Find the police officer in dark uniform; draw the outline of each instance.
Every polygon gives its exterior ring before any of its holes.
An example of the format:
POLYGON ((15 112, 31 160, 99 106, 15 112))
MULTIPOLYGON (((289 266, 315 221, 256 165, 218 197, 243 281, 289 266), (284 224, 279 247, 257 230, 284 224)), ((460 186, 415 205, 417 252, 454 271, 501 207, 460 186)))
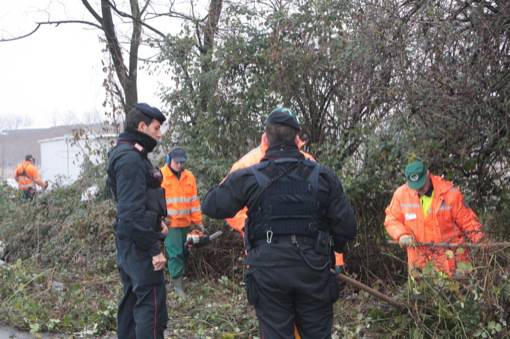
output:
POLYGON ((124 132, 119 135, 117 145, 108 153, 108 184, 117 204, 117 214, 115 229, 118 268, 123 285, 124 294, 118 309, 118 338, 125 339, 162 338, 168 319, 166 303, 166 294, 163 269, 167 263, 162 251, 161 242, 167 231, 162 219, 166 214, 164 194, 160 186, 162 179, 160 170, 153 167, 147 156, 154 148, 161 137, 160 125, 166 120, 161 111, 144 103, 138 103, 128 113, 124 132))
POLYGON ((259 322, 262 338, 293 338, 293 327, 295 323, 302 338, 330 338, 333 318, 333 305, 339 296, 339 289, 334 270, 332 251, 343 252, 346 242, 354 239, 357 227, 353 210, 346 197, 339 179, 330 169, 303 158, 294 141, 300 128, 294 114, 285 108, 277 108, 267 118, 265 130, 270 144, 262 163, 232 173, 220 184, 209 191, 202 202, 202 212, 210 217, 222 219, 234 216, 244 206, 248 206, 248 219, 244 230, 248 270, 246 276, 247 297, 250 304, 254 305, 259 322))

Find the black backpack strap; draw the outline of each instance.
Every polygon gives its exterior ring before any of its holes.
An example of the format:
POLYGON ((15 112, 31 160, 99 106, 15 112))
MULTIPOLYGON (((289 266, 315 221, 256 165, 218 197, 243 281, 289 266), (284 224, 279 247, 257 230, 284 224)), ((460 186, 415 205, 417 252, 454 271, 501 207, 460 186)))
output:
POLYGON ((308 178, 308 180, 312 186, 312 192, 314 196, 314 198, 318 199, 319 183, 319 177, 321 168, 320 164, 310 161, 309 162, 313 167, 313 169, 308 178))
MULTIPOLYGON (((258 204, 258 201, 263 193, 267 190, 270 186, 281 178, 287 175, 297 168, 300 162, 301 161, 293 158, 281 158, 280 160, 284 159, 288 160, 292 160, 295 164, 287 169, 276 176, 272 178, 268 177, 262 173, 261 173, 260 169, 267 167, 273 160, 265 162, 255 165, 250 168, 251 171, 254 175, 259 185, 259 188, 252 202, 252 206, 258 204)), ((290 161, 282 161, 279 163, 288 162, 290 161)))
POLYGON ((258 164, 254 166, 250 167, 250 171, 254 176, 256 180, 259 187, 264 187, 269 184, 270 180, 269 178, 260 171, 260 169, 267 167, 269 163, 267 162, 263 162, 265 163, 258 164))

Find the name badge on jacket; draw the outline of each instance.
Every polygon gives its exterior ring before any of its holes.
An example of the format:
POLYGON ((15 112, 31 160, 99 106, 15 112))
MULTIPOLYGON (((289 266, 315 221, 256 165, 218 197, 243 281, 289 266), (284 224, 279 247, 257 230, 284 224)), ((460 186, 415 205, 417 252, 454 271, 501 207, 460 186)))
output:
POLYGON ((417 217, 415 213, 406 213, 405 216, 405 220, 408 221, 415 220, 417 217))

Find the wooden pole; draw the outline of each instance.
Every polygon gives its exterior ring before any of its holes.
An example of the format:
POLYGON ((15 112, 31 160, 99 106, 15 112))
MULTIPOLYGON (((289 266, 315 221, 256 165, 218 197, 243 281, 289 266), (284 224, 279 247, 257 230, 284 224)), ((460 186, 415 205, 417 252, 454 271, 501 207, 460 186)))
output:
POLYGON ((363 290, 376 297, 400 309, 406 309, 408 308, 405 304, 401 303, 382 293, 356 280, 344 274, 341 273, 337 274, 337 279, 346 283, 358 289, 363 290))

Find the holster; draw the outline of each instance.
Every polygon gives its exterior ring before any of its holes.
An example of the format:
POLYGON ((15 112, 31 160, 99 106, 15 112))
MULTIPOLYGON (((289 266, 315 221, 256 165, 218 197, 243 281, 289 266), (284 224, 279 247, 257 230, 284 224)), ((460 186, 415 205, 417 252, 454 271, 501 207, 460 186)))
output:
POLYGON ((328 232, 326 232, 319 230, 316 239, 314 247, 314 250, 318 253, 327 256, 331 255, 331 237, 328 232))

